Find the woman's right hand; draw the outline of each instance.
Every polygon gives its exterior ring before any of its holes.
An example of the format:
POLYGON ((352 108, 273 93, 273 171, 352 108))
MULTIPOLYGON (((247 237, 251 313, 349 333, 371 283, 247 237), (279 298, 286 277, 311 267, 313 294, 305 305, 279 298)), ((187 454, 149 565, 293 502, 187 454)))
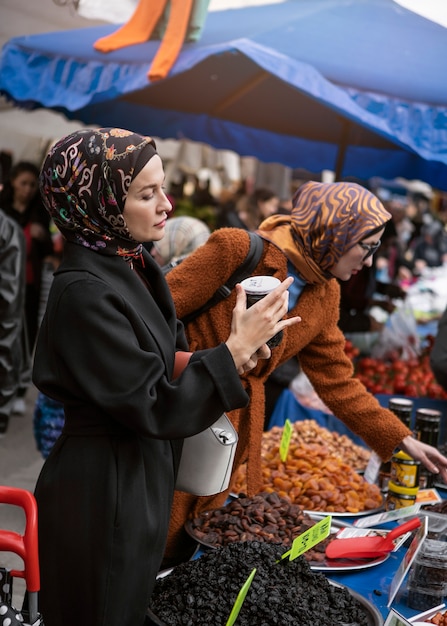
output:
POLYGON ((266 359, 270 358, 271 354, 271 350, 267 344, 264 344, 251 356, 249 360, 240 367, 236 369, 240 375, 246 373, 257 366, 259 359, 266 359))
POLYGON ((256 365, 257 361, 252 365, 253 357, 263 345, 276 334, 286 327, 291 326, 301 321, 300 316, 283 319, 288 310, 288 288, 293 282, 293 277, 288 277, 276 288, 269 294, 247 309, 246 300, 246 293, 240 284, 236 285, 237 300, 233 312, 230 337, 226 340, 226 344, 232 355, 237 369, 241 373, 247 371, 256 365))

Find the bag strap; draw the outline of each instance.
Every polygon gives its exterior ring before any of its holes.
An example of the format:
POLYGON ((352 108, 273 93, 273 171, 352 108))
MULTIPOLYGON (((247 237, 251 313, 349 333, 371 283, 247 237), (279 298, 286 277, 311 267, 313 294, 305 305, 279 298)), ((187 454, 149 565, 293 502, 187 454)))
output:
POLYGON ((209 300, 198 309, 183 317, 182 321, 185 326, 196 318, 219 302, 228 297, 237 283, 249 276, 256 267, 261 257, 264 247, 263 239, 255 233, 248 231, 247 233, 250 238, 250 247, 244 262, 235 270, 224 285, 220 286, 209 300))

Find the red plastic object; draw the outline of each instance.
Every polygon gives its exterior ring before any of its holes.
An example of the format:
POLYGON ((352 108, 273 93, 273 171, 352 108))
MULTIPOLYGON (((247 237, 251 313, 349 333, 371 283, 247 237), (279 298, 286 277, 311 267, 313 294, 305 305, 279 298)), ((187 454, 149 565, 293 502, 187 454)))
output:
POLYGON ((38 550, 38 523, 37 504, 33 494, 26 490, 12 487, 0 486, 0 503, 15 505, 20 507, 24 510, 26 518, 25 530, 23 535, 13 531, 5 530, 0 530, 0 551, 12 552, 21 557, 24 563, 24 570, 11 570, 11 576, 25 579, 26 583, 26 587, 29 592, 38 592, 40 588, 40 576, 38 550))
POLYGON ((392 551, 394 547, 393 540, 405 533, 421 526, 421 522, 419 518, 415 517, 391 530, 385 537, 356 537, 335 539, 326 546, 326 556, 331 559, 343 558, 347 559, 370 558, 379 557, 392 551))

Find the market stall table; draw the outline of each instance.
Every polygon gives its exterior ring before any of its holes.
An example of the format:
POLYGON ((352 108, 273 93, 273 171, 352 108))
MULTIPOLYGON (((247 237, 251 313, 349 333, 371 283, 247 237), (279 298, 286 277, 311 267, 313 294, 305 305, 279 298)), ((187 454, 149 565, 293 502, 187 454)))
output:
MULTIPOLYGON (((390 586, 407 549, 404 545, 395 552, 391 553, 388 559, 375 567, 362 570, 345 571, 340 573, 331 572, 328 577, 354 590, 373 604, 380 611, 385 621, 391 607, 408 619, 421 612, 410 608, 407 603, 405 588, 405 579, 390 608, 388 606, 390 586)), ((447 489, 437 489, 443 500, 447 498, 447 489)), ((356 518, 338 518, 352 525, 356 518)), ((379 527, 385 529, 392 529, 396 524, 387 524, 379 527)))
MULTIPOLYGON (((406 583, 407 575, 389 608, 388 607, 390 588, 396 573, 407 551, 408 541, 396 551, 392 553, 382 562, 378 559, 379 563, 372 566, 359 567, 356 561, 350 570, 343 564, 343 569, 338 572, 331 569, 327 572, 322 568, 317 568, 325 574, 327 578, 352 590, 373 605, 379 612, 385 621, 392 607, 408 620, 421 612, 410 608, 407 603, 406 583)), ((352 526, 357 519, 364 519, 365 515, 359 516, 350 515, 344 517, 337 514, 333 519, 337 521, 337 526, 347 525, 352 526)), ((200 544, 193 558, 198 558, 210 549, 200 544)), ((394 522, 377 526, 381 529, 390 530, 398 524, 394 522)), ((447 499, 447 489, 438 489, 440 495, 443 500, 447 499)))

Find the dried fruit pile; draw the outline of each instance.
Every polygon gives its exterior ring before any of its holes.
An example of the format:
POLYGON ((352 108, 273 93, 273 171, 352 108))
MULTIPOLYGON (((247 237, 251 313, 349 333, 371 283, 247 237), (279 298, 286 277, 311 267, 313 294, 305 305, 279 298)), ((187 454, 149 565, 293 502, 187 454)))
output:
MULTIPOLYGON (((341 458, 340 452, 326 441, 322 443, 311 443, 311 441, 322 441, 315 437, 308 436, 308 442, 305 442, 303 437, 292 438, 285 463, 281 461, 279 449, 280 433, 266 433, 261 455, 262 461, 262 491, 270 493, 274 492, 305 510, 344 513, 357 513, 372 510, 382 506, 383 498, 378 486, 369 484, 352 466, 353 458, 349 464, 341 458)), ((246 493, 246 468, 243 464, 234 475, 231 488, 234 493, 246 493)), ((319 428, 312 426, 312 432, 317 433, 319 428)), ((314 420, 307 420, 306 428, 314 420)), ((302 422, 297 422, 297 430, 302 422)), ((283 430, 277 427, 278 432, 283 430)))
POLYGON ((237 626, 263 626, 267 624, 286 626, 297 624, 301 626, 339 626, 348 624, 354 626, 367 626, 371 623, 370 618, 359 601, 351 595, 347 589, 332 585, 323 574, 312 571, 302 556, 292 561, 280 557, 287 549, 279 545, 256 542, 234 544, 208 552, 198 559, 183 563, 175 568, 169 575, 157 580, 150 606, 151 610, 165 626, 224 626, 227 622, 238 593, 254 568, 256 573, 237 619, 237 626))
MULTIPOLYGON (((212 511, 205 511, 190 521, 192 533, 197 540, 210 546, 219 547, 234 543, 254 540, 263 542, 280 543, 289 548, 295 537, 301 534, 316 523, 313 519, 298 506, 274 493, 261 493, 251 498, 243 497, 235 499, 223 506, 212 511)), ((308 562, 321 562, 325 560, 325 547, 331 539, 330 537, 305 552, 304 556, 308 562)))

